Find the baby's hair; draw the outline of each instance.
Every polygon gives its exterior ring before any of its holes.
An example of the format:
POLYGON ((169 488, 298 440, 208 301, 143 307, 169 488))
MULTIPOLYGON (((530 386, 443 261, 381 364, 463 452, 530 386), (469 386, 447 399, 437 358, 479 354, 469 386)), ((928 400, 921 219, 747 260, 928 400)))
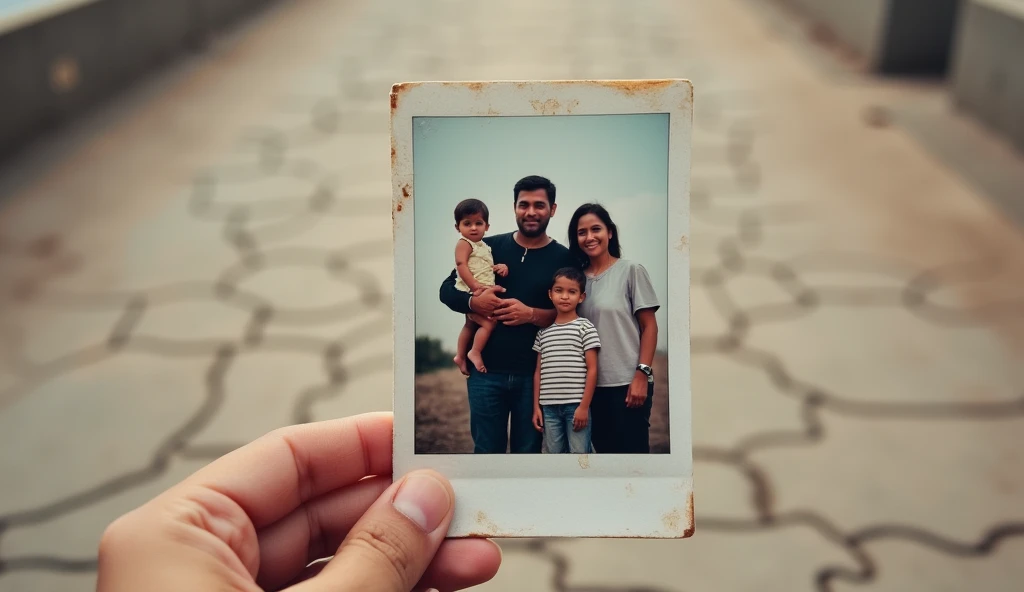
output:
POLYGON ((470 198, 462 201, 457 205, 454 211, 454 216, 456 224, 460 223, 464 218, 474 214, 481 214, 485 223, 489 223, 489 211, 486 205, 478 199, 470 198))
POLYGON ((568 279, 577 283, 581 293, 585 293, 586 287, 586 277, 583 271, 576 267, 563 267, 556 271, 552 279, 552 287, 558 278, 562 277, 568 279))

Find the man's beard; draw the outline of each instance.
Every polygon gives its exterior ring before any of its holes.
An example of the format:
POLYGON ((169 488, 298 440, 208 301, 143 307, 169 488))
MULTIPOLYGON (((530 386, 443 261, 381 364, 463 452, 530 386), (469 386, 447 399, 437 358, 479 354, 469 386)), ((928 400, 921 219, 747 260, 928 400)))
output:
POLYGON ((535 238, 545 235, 550 219, 536 221, 538 225, 536 230, 528 230, 524 228, 525 220, 517 220, 517 224, 520 234, 528 238, 535 238))

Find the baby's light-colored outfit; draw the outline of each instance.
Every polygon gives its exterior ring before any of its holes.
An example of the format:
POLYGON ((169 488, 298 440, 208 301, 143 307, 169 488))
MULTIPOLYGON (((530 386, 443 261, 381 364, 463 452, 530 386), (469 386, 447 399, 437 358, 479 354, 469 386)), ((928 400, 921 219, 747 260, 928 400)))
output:
MULTIPOLYGON (((465 237, 460 236, 459 240, 463 240, 467 242, 472 246, 472 250, 468 259, 468 266, 471 273, 478 283, 485 286, 491 286, 495 285, 495 275, 493 269, 494 265, 492 251, 489 245, 482 241, 473 242, 465 237)), ((470 293, 470 289, 461 276, 457 276, 456 288, 461 291, 470 293)))

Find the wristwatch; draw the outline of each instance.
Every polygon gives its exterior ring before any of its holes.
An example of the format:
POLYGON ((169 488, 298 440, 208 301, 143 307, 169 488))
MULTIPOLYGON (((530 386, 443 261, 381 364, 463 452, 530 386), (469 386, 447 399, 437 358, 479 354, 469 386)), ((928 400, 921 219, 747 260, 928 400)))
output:
POLYGON ((641 363, 637 365, 637 369, 644 373, 647 377, 649 383, 654 381, 653 374, 653 370, 650 366, 641 363))

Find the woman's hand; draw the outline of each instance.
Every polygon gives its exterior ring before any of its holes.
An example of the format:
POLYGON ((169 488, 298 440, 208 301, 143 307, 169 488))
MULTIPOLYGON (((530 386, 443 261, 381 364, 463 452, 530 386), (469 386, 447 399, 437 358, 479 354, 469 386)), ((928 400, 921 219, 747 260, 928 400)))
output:
POLYGON ((391 484, 392 416, 380 413, 291 427, 273 432, 217 460, 139 508, 119 518, 105 531, 100 545, 97 592, 195 590, 259 590, 408 592, 415 588, 461 589, 481 584, 494 576, 500 562, 500 549, 487 540, 444 540, 453 515, 454 495, 447 479, 431 471, 416 471, 391 484), (309 563, 334 555, 311 569, 309 563))
POLYGON ((647 398, 648 386, 648 379, 645 373, 637 370, 634 378, 630 384, 625 401, 628 408, 638 408, 643 406, 647 398))

